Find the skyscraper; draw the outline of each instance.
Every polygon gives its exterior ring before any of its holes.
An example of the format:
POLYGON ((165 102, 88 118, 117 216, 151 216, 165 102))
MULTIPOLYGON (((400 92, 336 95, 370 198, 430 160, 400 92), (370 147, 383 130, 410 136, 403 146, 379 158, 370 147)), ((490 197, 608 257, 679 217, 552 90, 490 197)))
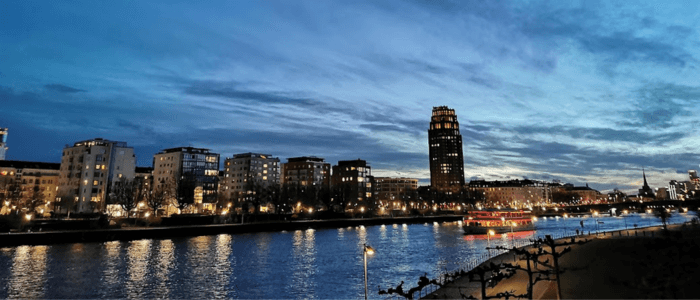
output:
POLYGON ((459 124, 454 109, 451 109, 446 106, 433 107, 430 129, 428 130, 429 140, 429 155, 430 161, 431 183, 432 188, 438 192, 453 193, 458 193, 465 183, 463 166, 462 137, 459 130, 459 124))
POLYGON ((0 128, 0 160, 5 160, 6 152, 8 148, 6 145, 7 140, 8 128, 0 128))

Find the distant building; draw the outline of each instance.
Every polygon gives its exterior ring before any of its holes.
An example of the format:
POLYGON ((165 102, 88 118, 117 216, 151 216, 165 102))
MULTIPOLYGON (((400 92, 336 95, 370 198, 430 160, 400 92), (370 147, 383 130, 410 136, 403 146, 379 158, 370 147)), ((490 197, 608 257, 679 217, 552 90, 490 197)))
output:
POLYGON ((465 184, 462 139, 459 129, 459 124, 454 109, 451 109, 446 106, 433 107, 430 127, 428 131, 429 141, 429 152, 431 181, 431 185, 435 191, 449 194, 458 193, 465 184))
POLYGON ((643 187, 639 190, 638 195, 639 197, 644 199, 651 200, 655 199, 655 194, 653 190, 654 189, 651 189, 647 183, 647 181, 644 170, 643 171, 643 178, 644 182, 643 187))
POLYGON ((344 200, 346 209, 362 208, 373 209, 375 204, 373 200, 372 185, 374 179, 371 174, 371 168, 365 160, 357 159, 358 160, 340 161, 332 169, 331 184, 339 190, 344 200))
POLYGON ((700 177, 698 177, 698 174, 696 170, 688 170, 689 178, 690 182, 691 182, 695 185, 696 189, 700 189, 700 177))
POLYGON ((8 150, 7 143, 8 128, 0 128, 0 160, 5 160, 6 156, 6 151, 8 150))
POLYGON ((6 200, 1 205, 2 209, 0 213, 5 214, 17 209, 26 209, 30 206, 31 197, 37 197, 42 199, 41 203, 34 204, 41 204, 34 207, 36 213, 47 213, 56 209, 56 195, 58 187, 60 163, 52 163, 21 161, 14 161, 2 160, 0 163, 0 199, 6 200))
POLYGON ((683 200, 694 199, 700 196, 700 189, 697 189, 696 185, 691 181, 681 181, 671 180, 669 183, 668 190, 669 198, 672 200, 683 200))
POLYGON ((412 178, 378 177, 374 177, 374 194, 375 201, 379 203, 382 206, 391 209, 400 209, 407 203, 412 201, 417 203, 418 199, 417 200, 418 179, 412 178))
POLYGON ((213 153, 208 149, 189 147, 178 147, 163 150, 155 155, 153 163, 154 190, 160 188, 169 188, 176 196, 175 206, 179 203, 186 203, 180 206, 190 206, 192 212, 214 212, 218 188, 219 160, 221 156, 217 153, 213 153))
POLYGON ((525 179, 521 180, 516 179, 507 181, 496 181, 474 180, 469 182, 468 189, 473 193, 483 196, 483 207, 505 207, 524 208, 539 205, 544 205, 551 202, 552 189, 554 185, 542 182, 525 179))
POLYGON ((66 146, 63 151, 60 167, 59 188, 58 197, 75 197, 76 211, 80 213, 104 212, 106 207, 106 193, 113 183, 120 179, 133 180, 135 173, 135 155, 132 147, 128 147, 126 142, 112 141, 96 138, 96 139, 77 142, 72 147, 66 146))
POLYGON ((244 153, 242 154, 236 154, 232 157, 225 160, 224 169, 224 190, 227 197, 231 200, 238 203, 248 200, 252 197, 257 190, 263 189, 280 184, 280 161, 278 157, 273 157, 269 154, 251 153, 244 153))
POLYGON ((282 184, 296 184, 302 186, 306 186, 329 187, 331 175, 330 164, 325 162, 323 158, 308 156, 302 157, 287 158, 288 162, 282 165, 282 175, 281 180, 282 184))
POLYGON ((668 189, 664 187, 659 187, 661 188, 657 188, 656 193, 656 200, 668 200, 669 198, 669 194, 668 189))

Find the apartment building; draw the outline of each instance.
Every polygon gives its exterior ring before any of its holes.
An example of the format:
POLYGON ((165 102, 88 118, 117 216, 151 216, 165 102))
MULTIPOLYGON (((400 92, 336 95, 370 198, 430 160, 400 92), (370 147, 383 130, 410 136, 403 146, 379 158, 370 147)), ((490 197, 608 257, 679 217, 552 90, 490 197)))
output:
POLYGON ((127 146, 126 142, 113 141, 98 138, 79 142, 71 146, 66 146, 63 150, 60 169, 58 197, 75 197, 76 211, 80 213, 104 212, 106 207, 106 193, 113 183, 120 179, 133 180, 135 172, 135 157, 133 148, 127 146))

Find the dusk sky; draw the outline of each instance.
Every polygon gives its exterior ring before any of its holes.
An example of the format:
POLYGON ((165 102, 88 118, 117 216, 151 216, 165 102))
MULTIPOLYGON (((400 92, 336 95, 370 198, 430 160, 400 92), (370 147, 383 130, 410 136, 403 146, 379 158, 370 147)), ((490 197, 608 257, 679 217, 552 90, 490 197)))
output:
POLYGON ((0 5, 0 127, 9 127, 7 160, 59 162, 64 145, 98 137, 126 142, 135 149, 138 166, 151 166, 153 155, 161 149, 183 146, 208 148, 226 158, 235 153, 263 152, 285 159, 297 156, 320 156, 335 165, 338 160, 365 159, 373 166, 373 175, 415 177, 429 185, 427 131, 433 106, 447 105, 457 111, 463 137, 466 179, 497 180, 524 178, 568 182, 606 191, 616 187, 629 192, 641 187, 643 166, 652 188, 667 186, 670 179, 687 180, 687 169, 697 169, 700 162, 700 69, 700 1, 521 1, 516 2, 486 1, 167 1, 3 1, 0 5))

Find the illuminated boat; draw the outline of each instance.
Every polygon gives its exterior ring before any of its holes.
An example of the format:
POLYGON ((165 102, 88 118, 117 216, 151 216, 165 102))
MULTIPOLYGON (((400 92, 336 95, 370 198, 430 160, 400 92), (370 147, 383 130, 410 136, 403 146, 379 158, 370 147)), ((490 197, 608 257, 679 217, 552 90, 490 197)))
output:
POLYGON ((530 211, 516 210, 478 210, 476 211, 471 211, 463 218, 463 229, 466 234, 487 234, 490 230, 494 233, 502 233, 534 230, 535 228, 530 211))

